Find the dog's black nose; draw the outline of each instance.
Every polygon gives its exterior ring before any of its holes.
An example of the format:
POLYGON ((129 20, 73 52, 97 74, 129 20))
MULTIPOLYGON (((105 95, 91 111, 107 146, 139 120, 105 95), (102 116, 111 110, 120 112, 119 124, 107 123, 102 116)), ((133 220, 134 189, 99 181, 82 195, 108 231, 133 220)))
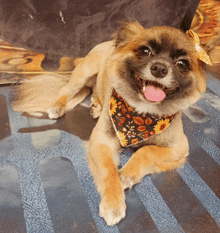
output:
POLYGON ((151 71, 152 75, 156 77, 157 78, 161 78, 165 77, 168 73, 168 69, 166 65, 165 65, 161 63, 158 62, 154 63, 151 67, 151 71))

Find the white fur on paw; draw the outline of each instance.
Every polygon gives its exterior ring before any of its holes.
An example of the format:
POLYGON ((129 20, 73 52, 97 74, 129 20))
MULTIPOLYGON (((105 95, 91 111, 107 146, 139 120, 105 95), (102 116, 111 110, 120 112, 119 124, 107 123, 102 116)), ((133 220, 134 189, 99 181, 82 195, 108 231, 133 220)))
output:
POLYGON ((123 190, 127 189, 127 188, 131 189, 134 185, 140 182, 140 180, 137 180, 131 177, 127 177, 123 175, 123 171, 121 170, 119 170, 118 174, 119 174, 121 182, 121 183, 123 190))
POLYGON ((64 114, 64 110, 63 109, 55 108, 51 107, 53 108, 49 108, 47 111, 48 117, 51 119, 57 119, 63 116, 64 114))
POLYGON ((91 97, 90 108, 91 108, 90 113, 93 117, 93 118, 97 118, 100 117, 101 113, 101 109, 102 109, 101 105, 95 101, 93 97, 91 97))
POLYGON ((128 189, 128 188, 131 189, 135 183, 132 179, 123 177, 122 176, 120 177, 123 190, 128 189))
POLYGON ((41 112, 29 112, 27 113, 35 117, 42 117, 43 115, 43 113, 41 112))
POLYGON ((106 203, 103 201, 101 201, 99 208, 99 213, 102 218, 106 221, 107 225, 112 226, 116 224, 122 219, 125 217, 126 213, 126 207, 125 203, 121 205, 121 207, 117 209, 117 208, 112 209, 108 207, 106 203))

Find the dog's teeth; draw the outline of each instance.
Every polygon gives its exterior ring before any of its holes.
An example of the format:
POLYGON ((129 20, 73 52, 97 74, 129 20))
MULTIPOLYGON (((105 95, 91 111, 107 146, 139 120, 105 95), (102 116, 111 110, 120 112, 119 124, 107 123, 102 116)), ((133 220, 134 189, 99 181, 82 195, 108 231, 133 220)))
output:
POLYGON ((143 92, 145 92, 146 86, 144 84, 143 88, 143 92))

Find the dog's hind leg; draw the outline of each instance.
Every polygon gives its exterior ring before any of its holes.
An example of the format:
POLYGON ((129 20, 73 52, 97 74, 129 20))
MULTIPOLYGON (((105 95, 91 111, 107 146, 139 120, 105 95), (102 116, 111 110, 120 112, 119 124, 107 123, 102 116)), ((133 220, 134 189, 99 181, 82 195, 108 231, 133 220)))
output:
MULTIPOLYGON (((64 115, 64 113, 70 111, 71 110, 77 105, 83 101, 86 97, 86 96, 90 94, 90 88, 86 87, 83 87, 74 97, 74 98, 69 101, 65 103, 60 102, 60 106, 62 106, 62 104, 65 104, 65 112, 64 111, 64 107, 62 108, 50 108, 47 110, 48 116, 51 119, 56 119, 64 115)), ((59 100, 62 101, 62 99, 59 100)), ((64 99, 63 100, 64 102, 64 99)))
MULTIPOLYGON (((67 105, 73 98, 77 98, 78 99, 81 93, 80 91, 83 87, 88 86, 93 86, 96 80, 91 78, 93 77, 98 73, 99 69, 99 65, 95 64, 94 60, 97 61, 96 54, 90 54, 85 57, 76 67, 72 73, 70 80, 65 86, 60 89, 58 96, 55 102, 47 111, 48 115, 50 119, 55 119, 60 117, 64 115, 68 110, 67 105)), ((85 98, 84 96, 83 99, 85 98)))
POLYGON ((83 87, 87 86, 92 87, 95 85, 96 81, 96 76, 100 70, 100 69, 104 62, 104 58, 106 55, 106 49, 108 50, 110 46, 112 46, 111 42, 106 42, 97 46, 83 59, 79 61, 76 67, 73 71, 69 81, 68 84, 61 88, 59 92, 58 96, 54 104, 47 111, 50 118, 58 118, 62 116, 67 110, 66 106, 69 101, 74 98, 74 97, 83 87))

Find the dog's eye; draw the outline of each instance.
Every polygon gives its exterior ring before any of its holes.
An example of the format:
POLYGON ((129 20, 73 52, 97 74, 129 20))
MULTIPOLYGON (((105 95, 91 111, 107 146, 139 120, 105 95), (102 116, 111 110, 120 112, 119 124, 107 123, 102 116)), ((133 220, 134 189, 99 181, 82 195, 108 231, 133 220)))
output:
POLYGON ((150 56, 151 54, 151 50, 146 46, 141 46, 138 50, 138 56, 150 56))
POLYGON ((186 71, 189 69, 189 61, 184 59, 180 59, 182 60, 178 60, 176 63, 176 65, 180 70, 185 72, 186 71))

